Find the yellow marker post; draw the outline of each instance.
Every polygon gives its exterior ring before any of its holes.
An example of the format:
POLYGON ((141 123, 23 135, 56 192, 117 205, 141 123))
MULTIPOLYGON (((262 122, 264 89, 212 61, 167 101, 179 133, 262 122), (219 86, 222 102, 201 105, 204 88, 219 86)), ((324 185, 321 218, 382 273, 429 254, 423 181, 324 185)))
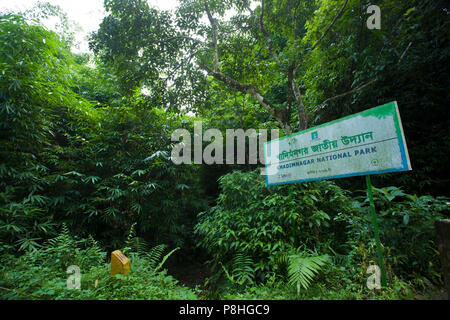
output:
POLYGON ((116 250, 111 253, 111 267, 110 274, 113 275, 120 274, 127 275, 130 271, 130 261, 120 250, 116 250))

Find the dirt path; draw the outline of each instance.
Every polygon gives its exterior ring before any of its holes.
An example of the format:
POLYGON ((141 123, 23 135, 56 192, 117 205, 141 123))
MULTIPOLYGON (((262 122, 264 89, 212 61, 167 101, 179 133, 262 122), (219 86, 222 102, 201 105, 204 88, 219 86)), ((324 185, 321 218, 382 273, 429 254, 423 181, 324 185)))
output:
POLYGON ((189 287, 193 288, 197 286, 204 290, 204 285, 206 278, 210 276, 209 269, 206 265, 198 262, 189 262, 182 265, 178 265, 172 266, 168 269, 168 273, 176 279, 182 284, 189 287))

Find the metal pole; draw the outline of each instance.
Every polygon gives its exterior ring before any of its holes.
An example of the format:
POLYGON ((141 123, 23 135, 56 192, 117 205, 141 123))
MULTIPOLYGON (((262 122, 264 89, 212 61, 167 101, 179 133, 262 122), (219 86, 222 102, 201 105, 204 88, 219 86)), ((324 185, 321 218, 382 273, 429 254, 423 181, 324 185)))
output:
POLYGON ((377 250, 378 259, 378 263, 380 267, 381 273, 381 279, 382 287, 387 287, 386 278, 386 273, 384 265, 383 256, 380 240, 379 235, 377 218, 375 208, 372 191, 372 187, 369 175, 366 175, 366 181, 368 196, 369 196, 371 216, 372 216, 372 221, 377 250))

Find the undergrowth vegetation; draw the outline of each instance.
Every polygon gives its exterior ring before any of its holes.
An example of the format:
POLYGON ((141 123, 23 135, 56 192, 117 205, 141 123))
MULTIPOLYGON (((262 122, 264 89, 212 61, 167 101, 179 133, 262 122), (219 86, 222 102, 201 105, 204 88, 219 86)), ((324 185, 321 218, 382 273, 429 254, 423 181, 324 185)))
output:
MULTIPOLYGON (((195 230, 200 239, 199 245, 210 253, 212 258, 209 262, 214 273, 210 281, 219 292, 238 287, 249 288, 255 285, 280 281, 296 289, 297 297, 301 297, 304 291, 317 282, 332 291, 339 290, 342 298, 370 295, 366 285, 368 266, 377 264, 375 246, 367 196, 352 196, 332 182, 322 181, 283 186, 267 187, 259 171, 247 172, 235 171, 220 178, 221 193, 216 206, 200 214, 195 230)), ((398 289, 397 295, 409 296, 414 287, 424 290, 441 285, 439 257, 436 253, 436 245, 433 230, 435 220, 449 216, 449 199, 444 197, 435 198, 428 196, 419 197, 407 194, 397 187, 374 188, 375 203, 379 211, 379 221, 389 281, 398 289)))
POLYGON ((95 299, 116 300, 133 299, 155 300, 168 299, 197 299, 198 292, 181 285, 171 276, 166 274, 167 270, 161 270, 162 266, 173 251, 163 256, 165 245, 159 245, 147 251, 147 245, 135 245, 140 242, 134 237, 129 237, 124 250, 131 261, 131 273, 126 276, 119 274, 110 276, 110 266, 106 259, 106 254, 92 237, 85 239, 74 239, 65 225, 64 225, 59 236, 49 240, 40 249, 30 249, 18 259, 11 257, 3 257, 5 262, 0 268, 0 299, 81 299, 86 300, 95 299), (67 283, 71 281, 70 275, 67 271, 70 266, 76 266, 80 269, 81 289, 69 289, 67 283))

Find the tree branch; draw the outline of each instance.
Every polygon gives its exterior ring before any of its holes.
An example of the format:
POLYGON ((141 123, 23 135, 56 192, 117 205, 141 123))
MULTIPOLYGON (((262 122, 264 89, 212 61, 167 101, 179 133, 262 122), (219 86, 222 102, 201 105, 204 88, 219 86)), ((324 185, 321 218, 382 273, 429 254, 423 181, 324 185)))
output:
POLYGON ((291 64, 288 69, 288 73, 287 90, 287 95, 286 104, 289 112, 290 112, 293 99, 293 85, 292 87, 293 79, 293 74, 292 70, 294 66, 295 65, 291 64))
MULTIPOLYGON (((290 92, 293 92, 295 99, 297 107, 297 111, 299 123, 299 127, 300 131, 305 130, 308 126, 308 122, 306 114, 306 111, 299 87, 296 81, 296 70, 297 68, 295 60, 291 64, 288 69, 288 98, 291 96, 290 92)), ((293 48, 296 49, 297 35, 297 28, 296 17, 295 19, 297 9, 299 4, 297 6, 291 14, 291 18, 293 25, 293 48)))
POLYGON ((273 57, 278 63, 280 62, 278 57, 275 53, 273 49, 273 43, 270 37, 270 36, 264 26, 263 20, 264 14, 264 0, 261 0, 261 14, 259 18, 259 25, 261 32, 266 40, 267 44, 267 47, 269 51, 273 57))
POLYGON ((401 55, 398 62, 396 63, 399 64, 400 64, 401 61, 412 44, 412 43, 411 41, 401 55))
POLYGON ((212 43, 214 51, 213 64, 214 62, 214 71, 217 72, 219 71, 218 47, 218 37, 217 26, 216 22, 211 13, 208 3, 205 0, 205 10, 207 14, 209 22, 210 22, 212 28, 213 34, 212 43))
POLYGON ((295 8, 293 12, 291 10, 291 18, 293 25, 293 45, 294 49, 296 47, 297 37, 298 30, 297 26, 296 17, 298 7, 300 4, 300 2, 298 2, 296 7, 295 8))
POLYGON ((345 2, 344 4, 329 26, 327 28, 311 49, 311 51, 313 51, 325 36, 329 31, 333 25, 334 25, 337 20, 342 14, 348 2, 348 0, 345 0, 345 2))
POLYGON ((166 82, 172 79, 172 78, 176 73, 182 66, 187 64, 191 62, 191 60, 202 50, 199 50, 194 52, 184 59, 181 59, 181 60, 175 68, 171 70, 171 71, 166 78, 163 79, 163 81, 167 81, 166 82))
MULTIPOLYGON (((338 99, 353 93, 361 90, 372 84, 380 79, 379 77, 379 73, 374 79, 356 88, 346 92, 327 99, 324 101, 313 110, 311 114, 312 115, 314 114, 321 109, 323 109, 325 105, 326 104, 331 101, 338 99)), ((400 64, 401 60, 402 60, 413 43, 411 41, 401 55, 396 65, 400 64)))
POLYGON ((160 44, 172 41, 173 40, 180 40, 184 39, 187 40, 201 44, 205 44, 202 40, 196 39, 188 36, 182 35, 178 35, 180 36, 174 36, 169 38, 163 39, 158 40, 158 41, 160 44))
POLYGON ((266 109, 269 114, 275 118, 278 122, 280 126, 286 134, 290 134, 292 130, 289 124, 289 114, 286 109, 279 109, 274 106, 260 93, 258 89, 251 84, 243 84, 220 72, 213 71, 209 67, 202 63, 199 63, 200 68, 201 68, 216 79, 220 81, 245 94, 249 94, 258 101, 258 103, 266 109))
POLYGON ((308 125, 307 115, 306 114, 306 110, 300 91, 298 84, 296 82, 296 68, 294 64, 295 63, 292 63, 289 69, 288 80, 293 91, 297 106, 297 111, 299 122, 299 127, 300 131, 307 129, 308 125))
POLYGON ((375 82, 379 80, 377 76, 376 78, 356 88, 346 92, 327 99, 324 101, 313 110, 311 114, 314 114, 321 109, 329 102, 343 97, 353 93, 361 90, 375 82))

